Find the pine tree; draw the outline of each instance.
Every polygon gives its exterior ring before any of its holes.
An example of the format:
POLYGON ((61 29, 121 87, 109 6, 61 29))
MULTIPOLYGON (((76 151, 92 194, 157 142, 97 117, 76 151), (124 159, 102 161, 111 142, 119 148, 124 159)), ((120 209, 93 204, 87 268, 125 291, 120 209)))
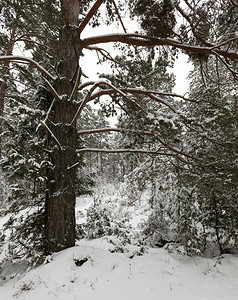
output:
MULTIPOLYGON (((235 41, 229 39, 222 43, 213 35, 207 35, 211 42, 203 41, 194 28, 199 15, 194 13, 195 20, 186 17, 181 10, 177 1, 163 1, 159 11, 159 20, 161 25, 161 10, 168 16, 169 30, 163 38, 160 33, 151 37, 139 34, 115 34, 92 37, 82 38, 81 34, 89 23, 96 27, 101 22, 99 8, 104 0, 86 1, 71 0, 51 1, 42 0, 38 2, 28 0, 24 6, 24 10, 20 9, 23 2, 19 1, 5 1, 6 8, 16 9, 22 12, 21 21, 18 26, 21 34, 21 40, 30 52, 32 58, 9 56, 11 57, 0 56, 0 62, 26 63, 32 66, 28 68, 21 67, 16 73, 15 79, 22 79, 22 74, 27 77, 28 73, 24 70, 37 69, 42 75, 42 79, 48 90, 46 116, 41 123, 46 130, 47 142, 47 151, 52 168, 48 174, 47 179, 50 184, 45 202, 46 238, 45 251, 49 253, 73 246, 75 242, 75 214, 76 180, 78 161, 77 154, 82 153, 88 149, 77 149, 78 141, 77 123, 82 111, 87 103, 103 95, 112 95, 119 94, 127 100, 131 95, 140 94, 139 104, 146 104, 141 95, 146 95, 153 101, 151 105, 146 105, 145 118, 143 115, 143 126, 152 123, 148 128, 158 127, 162 136, 172 130, 172 134, 169 138, 170 143, 174 138, 173 117, 181 107, 181 103, 174 102, 169 94, 164 95, 159 101, 159 94, 154 91, 143 90, 139 87, 135 90, 120 86, 116 87, 112 82, 105 81, 81 83, 83 72, 80 67, 80 58, 84 50, 88 49, 105 54, 106 52, 97 47, 99 43, 118 42, 139 47, 169 46, 191 52, 201 56, 215 55, 219 57, 226 67, 234 74, 231 68, 238 56, 234 49, 235 41), (180 34, 177 40, 168 38, 168 36, 178 36, 174 30, 174 9, 181 12, 196 42, 192 39, 187 39, 180 34), (160 119, 155 123, 158 115, 154 116, 154 111, 158 111, 159 106, 165 114, 170 111, 169 117, 160 119)), ((152 149, 132 149, 136 152, 172 156, 182 153, 174 148, 157 138, 152 149), (162 144, 162 153, 155 147, 162 144)), ((121 24, 124 24, 117 9, 111 10, 116 7, 116 2, 106 1, 109 19, 105 20, 109 22, 117 16, 121 24)), ((139 119, 140 115, 136 110, 143 112, 143 107, 139 108, 136 102, 128 100, 128 109, 139 119)), ((32 81, 32 77, 28 77, 27 83, 32 95, 38 85, 32 81)), ((217 8, 212 0, 213 6, 208 6, 211 11, 215 12, 217 8)), ((194 3, 187 7, 195 13, 194 3)), ((130 152, 131 149, 119 149, 119 152, 130 152)), ((185 100, 185 96, 179 99, 185 100)), ((134 129, 138 130, 139 126, 134 129)))
POLYGON ((202 103, 195 110, 193 104, 190 109, 193 119, 195 119, 204 126, 199 135, 196 133, 196 140, 193 133, 189 137, 194 139, 188 143, 193 144, 194 151, 201 162, 193 168, 196 173, 196 187, 195 189, 202 216, 200 221, 208 231, 208 235, 218 244, 220 252, 223 252, 225 248, 231 247, 231 241, 237 239, 237 207, 236 203, 237 195, 237 121, 237 113, 236 98, 233 85, 234 78, 229 75, 219 62, 210 59, 207 63, 210 67, 205 72, 203 68, 200 69, 200 74, 196 71, 191 75, 193 79, 191 87, 191 96, 202 103), (201 94, 201 87, 205 92, 201 94))

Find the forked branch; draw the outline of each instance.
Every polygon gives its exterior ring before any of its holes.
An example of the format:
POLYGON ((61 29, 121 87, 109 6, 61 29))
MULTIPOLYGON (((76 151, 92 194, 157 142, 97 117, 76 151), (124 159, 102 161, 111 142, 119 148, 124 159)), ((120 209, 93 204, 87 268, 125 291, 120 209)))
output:
MULTIPOLYGON (((93 85, 89 91, 88 92, 84 99, 80 102, 79 107, 70 125, 72 127, 75 125, 83 109, 88 102, 89 102, 92 95, 92 94, 97 87, 101 85, 105 85, 111 87, 114 92, 117 93, 126 98, 128 98, 128 96, 119 89, 110 83, 106 81, 99 81, 97 82, 89 82, 83 85, 85 87, 91 85, 93 85)), ((80 86, 79 89, 82 89, 82 86, 80 86)))

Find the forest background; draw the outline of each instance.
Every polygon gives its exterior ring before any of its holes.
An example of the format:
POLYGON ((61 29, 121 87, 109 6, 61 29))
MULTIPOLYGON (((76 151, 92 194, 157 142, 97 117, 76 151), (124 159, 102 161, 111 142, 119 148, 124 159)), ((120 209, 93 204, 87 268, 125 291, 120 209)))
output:
POLYGON ((1 246, 8 245, 7 256, 17 258, 26 258, 39 263, 46 255, 74 246, 76 239, 113 235, 118 235, 124 240, 159 247, 166 245, 187 253, 206 255, 237 251, 238 206, 237 197, 237 124, 237 37, 238 5, 236 1, 186 1, 155 0, 111 1, 69 0, 7 1, 0 2, 0 18, 1 26, 0 47, 1 77, 0 81, 1 191, 2 214, 9 217, 1 236, 1 246), (88 211, 86 224, 76 224, 75 211, 76 197, 91 193, 98 182, 112 182, 124 185, 124 205, 131 206, 134 202, 149 209, 148 220, 143 224, 139 238, 131 235, 131 229, 124 216, 115 223, 111 204, 96 200, 88 211), (179 95, 174 93, 175 77, 170 71, 180 53, 186 54, 194 68, 189 74, 190 83, 189 94, 179 95), (100 73, 99 80, 95 81, 88 78, 88 66, 83 66, 81 62, 86 52, 97 52, 99 64, 110 64, 111 71, 100 73), (95 28, 116 22, 119 33, 84 36, 86 25, 95 28), (130 17, 139 28, 130 34, 125 20, 130 17), (107 118, 117 116, 117 128, 111 128, 107 118), (15 55, 14 50, 18 46, 29 56, 15 55), (115 43, 111 53, 104 46, 109 43, 115 43), (91 103, 98 104, 96 111, 91 103))

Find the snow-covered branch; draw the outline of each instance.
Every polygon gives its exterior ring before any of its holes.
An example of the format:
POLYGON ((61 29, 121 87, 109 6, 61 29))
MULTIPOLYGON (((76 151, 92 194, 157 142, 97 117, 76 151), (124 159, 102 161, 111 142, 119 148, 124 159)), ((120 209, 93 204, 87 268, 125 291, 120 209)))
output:
POLYGON ((168 38, 167 39, 163 38, 154 38, 149 36, 137 34, 124 34, 111 34, 91 37, 87 38, 82 41, 81 47, 83 48, 101 43, 118 42, 136 46, 143 46, 147 47, 158 46, 169 46, 184 50, 191 52, 202 54, 210 54, 214 55, 214 49, 216 49, 216 53, 221 56, 233 60, 238 60, 238 53, 234 51, 228 50, 222 50, 219 45, 210 44, 212 45, 203 47, 184 43, 177 40, 168 38))
POLYGON ((79 154, 82 153, 88 152, 101 153, 108 153, 106 154, 115 153, 129 153, 140 154, 157 155, 165 155, 174 156, 173 154, 169 154, 162 152, 148 150, 140 149, 107 149, 89 148, 83 148, 78 150, 75 152, 79 154))
POLYGON ((80 135, 93 134, 97 133, 114 132, 124 132, 128 133, 144 135, 149 136, 153 138, 157 141, 166 149, 170 150, 170 151, 183 156, 187 157, 191 159, 196 159, 196 158, 181 150, 179 150, 173 147, 168 144, 155 134, 151 132, 147 131, 136 130, 132 130, 123 128, 111 128, 105 127, 107 128, 100 128, 94 129, 82 130, 77 133, 80 135))
POLYGON ((31 64, 36 67, 39 71, 51 80, 54 81, 55 79, 56 78, 52 75, 44 68, 35 61, 30 58, 29 58, 22 56, 0 56, 0 61, 9 61, 13 62, 20 63, 26 62, 31 64))
MULTIPOLYGON (((122 96, 126 98, 128 98, 129 97, 120 90, 122 89, 119 89, 110 83, 106 81, 102 81, 94 82, 91 81, 85 84, 84 83, 84 87, 91 85, 93 85, 89 91, 88 92, 84 99, 80 102, 79 107, 70 125, 72 127, 74 126, 78 119, 83 109, 87 103, 88 102, 89 102, 92 95, 92 94, 97 87, 101 85, 105 85, 111 87, 113 91, 114 91, 122 96)), ((82 89, 82 86, 80 86, 79 89, 82 89)))
POLYGON ((56 100, 60 101, 60 97, 54 88, 46 78, 44 78, 44 80, 51 93, 54 97, 56 100))
POLYGON ((54 134, 50 129, 47 124, 43 121, 40 121, 41 125, 45 128, 46 128, 46 129, 50 134, 56 142, 60 150, 62 150, 61 144, 60 143, 57 138, 54 134))
MULTIPOLYGON (((130 94, 138 94, 147 96, 153 100, 159 103, 163 104, 169 108, 175 113, 177 113, 176 111, 166 100, 154 95, 159 93, 155 91, 149 91, 137 88, 120 88, 120 90, 126 97, 127 98, 128 98, 127 93, 130 94)), ((114 89, 104 89, 106 90, 101 90, 91 95, 91 96, 89 99, 89 101, 91 101, 95 99, 104 95, 111 95, 116 93, 118 92, 114 89)))

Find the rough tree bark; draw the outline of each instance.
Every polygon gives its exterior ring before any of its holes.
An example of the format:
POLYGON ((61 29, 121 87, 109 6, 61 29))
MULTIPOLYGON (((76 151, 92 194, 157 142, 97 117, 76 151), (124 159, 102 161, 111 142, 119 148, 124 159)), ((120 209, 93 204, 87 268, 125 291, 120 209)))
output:
POLYGON ((62 24, 59 39, 59 67, 58 71, 59 77, 55 85, 55 88, 61 99, 55 101, 51 117, 51 130, 54 136, 51 141, 51 158, 53 166, 52 177, 51 175, 52 184, 46 204, 46 252, 49 253, 55 252, 75 245, 75 191, 76 169, 74 166, 77 160, 76 147, 77 135, 76 130, 76 126, 69 126, 78 108, 69 100, 75 83, 76 75, 79 69, 80 41, 78 30, 79 5, 80 1, 76 0, 61 0, 62 12, 62 24))

